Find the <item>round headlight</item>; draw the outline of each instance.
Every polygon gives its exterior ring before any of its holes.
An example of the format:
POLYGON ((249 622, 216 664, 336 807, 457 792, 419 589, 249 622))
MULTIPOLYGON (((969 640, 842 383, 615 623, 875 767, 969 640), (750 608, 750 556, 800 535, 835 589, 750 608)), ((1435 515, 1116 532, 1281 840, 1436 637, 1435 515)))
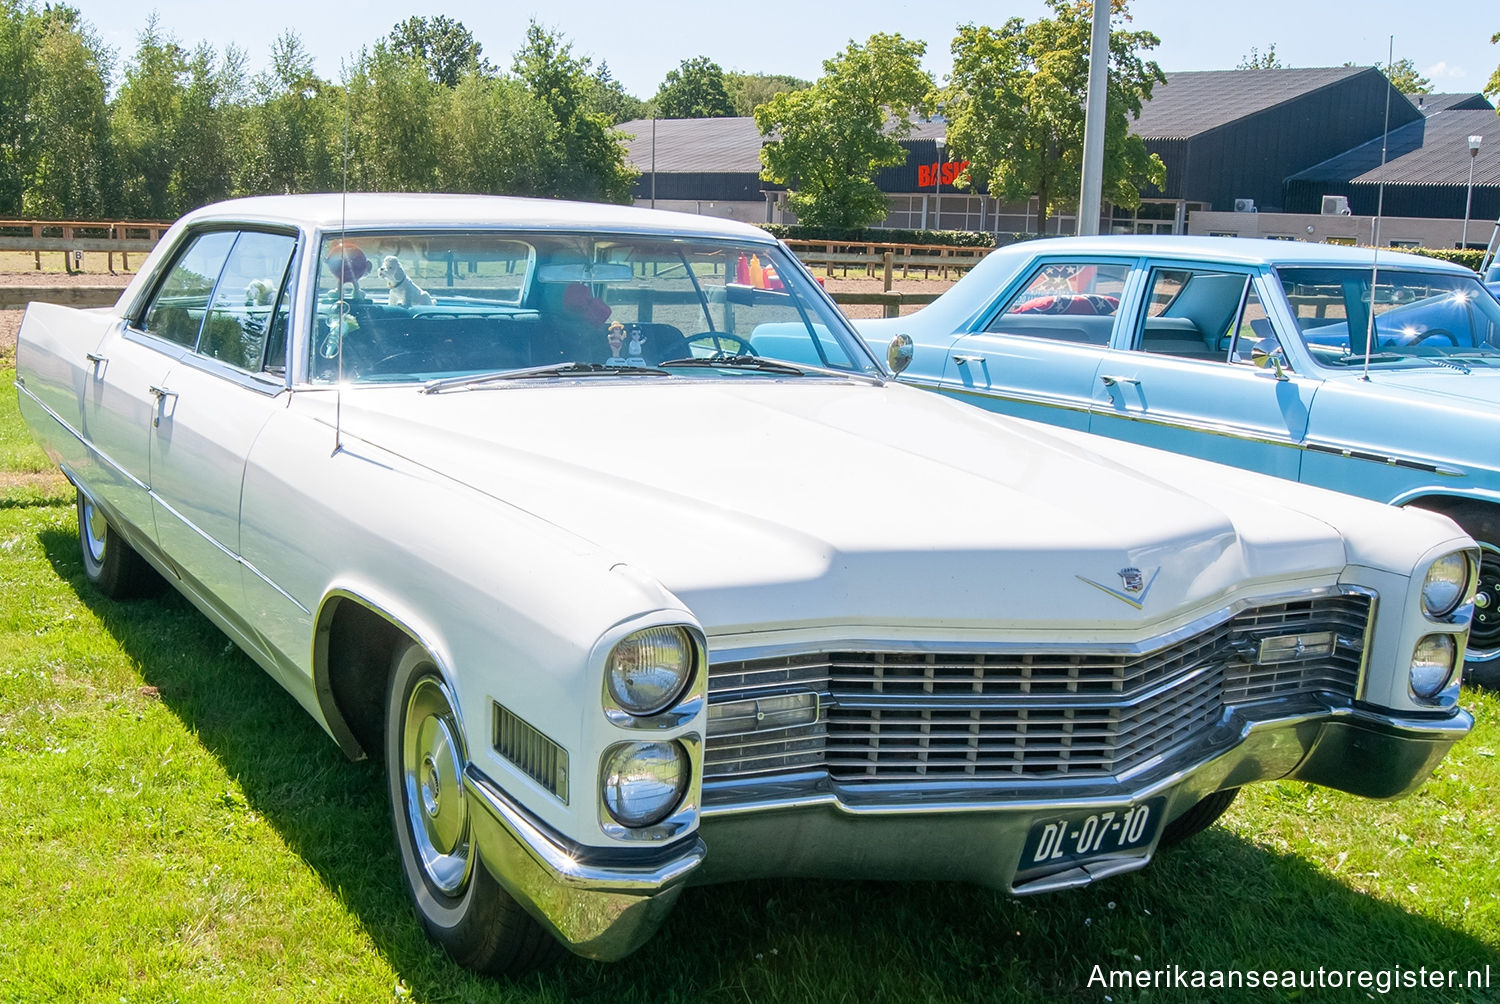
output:
POLYGON ((601 785, 604 804, 610 815, 619 823, 628 827, 650 826, 663 820, 677 808, 687 790, 690 772, 689 758, 685 749, 679 742, 624 742, 608 749, 604 755, 601 785))
POLYGON ((677 626, 652 627, 633 633, 617 643, 608 657, 607 674, 610 695, 624 710, 637 715, 650 715, 662 711, 678 697, 688 682, 693 664, 693 642, 687 631, 677 626))
POLYGON ((1410 671, 1410 687, 1413 694, 1423 700, 1431 699, 1444 689, 1452 677, 1456 652, 1453 636, 1444 634, 1426 636, 1418 644, 1414 653, 1410 671))
POLYGON ((1422 586, 1421 603, 1424 614, 1433 618, 1447 617, 1463 601, 1470 584, 1470 561, 1464 553, 1453 553, 1434 561, 1428 570, 1422 586))

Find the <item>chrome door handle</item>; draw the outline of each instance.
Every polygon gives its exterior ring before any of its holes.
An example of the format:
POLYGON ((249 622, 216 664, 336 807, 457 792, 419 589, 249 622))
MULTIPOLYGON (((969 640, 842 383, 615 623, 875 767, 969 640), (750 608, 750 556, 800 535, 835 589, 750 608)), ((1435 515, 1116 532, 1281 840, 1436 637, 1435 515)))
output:
POLYGON ((103 365, 107 363, 107 357, 97 353, 89 352, 85 354, 86 360, 90 363, 91 369, 96 378, 103 365))
POLYGON ((1119 384, 1129 384, 1139 386, 1141 381, 1137 378, 1108 375, 1101 375, 1100 380, 1108 387, 1113 387, 1119 384))
POLYGON ((952 358, 956 365, 968 365, 977 364, 981 366, 985 365, 985 359, 981 356, 976 356, 954 355, 952 358))
POLYGON ((149 393, 156 399, 156 405, 153 416, 153 427, 159 427, 166 399, 171 398, 175 399, 178 395, 174 392, 160 386, 152 385, 148 389, 149 393))

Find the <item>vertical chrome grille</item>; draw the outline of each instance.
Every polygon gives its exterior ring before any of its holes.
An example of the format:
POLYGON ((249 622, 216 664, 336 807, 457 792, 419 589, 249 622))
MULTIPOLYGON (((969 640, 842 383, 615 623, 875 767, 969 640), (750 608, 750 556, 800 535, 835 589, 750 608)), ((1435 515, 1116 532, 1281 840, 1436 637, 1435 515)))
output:
POLYGON ((820 770, 841 783, 970 778, 997 780, 1106 777, 1127 771, 1193 740, 1224 718, 1227 709, 1269 701, 1288 703, 1318 693, 1353 699, 1358 688, 1370 599, 1350 594, 1273 604, 1248 610, 1188 638, 1141 655, 830 652, 711 664, 709 707, 735 705, 735 714, 711 720, 705 758, 706 782, 820 770), (795 693, 817 694, 817 721, 778 728, 775 717, 744 714, 745 701, 795 693), (1273 664, 1254 661, 1268 642, 1280 653, 1273 664))
POLYGON ((566 750, 503 706, 494 702, 494 749, 503 757, 566 803, 568 799, 568 755, 566 750))

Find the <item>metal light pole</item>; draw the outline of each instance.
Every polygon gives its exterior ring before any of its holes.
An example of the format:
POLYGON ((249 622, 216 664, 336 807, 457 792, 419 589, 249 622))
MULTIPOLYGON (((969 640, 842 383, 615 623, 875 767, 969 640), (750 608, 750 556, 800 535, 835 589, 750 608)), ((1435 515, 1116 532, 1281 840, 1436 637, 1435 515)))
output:
POLYGON ((946 136, 938 136, 935 141, 937 156, 937 161, 934 174, 935 190, 933 230, 941 230, 941 168, 944 162, 944 153, 946 142, 946 136))
POLYGON ((1081 177, 1081 187, 1075 233, 1082 235, 1098 235, 1102 206, 1102 182, 1106 125, 1106 102, 1110 28, 1111 0, 1094 0, 1089 65, 1089 79, 1086 103, 1085 138, 1081 177))
POLYGON ((1467 140, 1471 157, 1468 179, 1465 213, 1461 243, 1461 248, 1467 249, 1467 233, 1470 217, 1475 164, 1482 140, 1482 135, 1470 135, 1467 140))

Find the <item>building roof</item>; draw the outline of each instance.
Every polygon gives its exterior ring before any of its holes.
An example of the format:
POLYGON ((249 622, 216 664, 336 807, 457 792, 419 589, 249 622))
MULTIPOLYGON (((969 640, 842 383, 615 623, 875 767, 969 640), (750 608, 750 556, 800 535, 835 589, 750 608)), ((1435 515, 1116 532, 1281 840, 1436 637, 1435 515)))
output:
POLYGON ((1389 184, 1452 185, 1467 186, 1471 159, 1467 138, 1473 134, 1484 137, 1479 154, 1473 160, 1475 186, 1500 185, 1500 120, 1492 108, 1480 109, 1455 109, 1429 113, 1423 119, 1392 130, 1387 141, 1385 168, 1381 167, 1382 139, 1377 138, 1292 176, 1289 181, 1377 184, 1383 179, 1389 184))
MULTIPOLYGON (((659 173, 759 173, 761 166, 759 156, 762 139, 752 117, 721 117, 692 119, 654 119, 655 137, 654 144, 655 170, 659 173)), ((616 128, 633 138, 626 141, 627 162, 639 172, 651 172, 653 163, 653 119, 638 119, 624 123, 616 128)))
POLYGON ((1423 94, 1413 93, 1405 95, 1414 105, 1427 116, 1444 110, 1480 110, 1487 109, 1494 112, 1494 106, 1480 93, 1461 93, 1423 94))
POLYGON ((1156 85, 1151 99, 1143 105, 1140 118, 1131 125, 1132 131, 1148 139, 1186 139, 1216 129, 1253 114, 1278 106, 1363 73, 1376 72, 1369 68, 1338 67, 1331 68, 1233 70, 1176 72, 1168 74, 1166 83, 1156 85))
MULTIPOLYGON (((752 117, 718 117, 693 119, 655 119, 655 170, 660 174, 685 173, 759 173, 761 169, 759 154, 763 139, 752 117)), ((646 174, 652 170, 652 119, 637 119, 621 124, 618 129, 632 138, 626 142, 627 162, 636 170, 646 174)), ((906 140, 931 140, 946 133, 946 122, 939 120, 914 122, 906 140)))

